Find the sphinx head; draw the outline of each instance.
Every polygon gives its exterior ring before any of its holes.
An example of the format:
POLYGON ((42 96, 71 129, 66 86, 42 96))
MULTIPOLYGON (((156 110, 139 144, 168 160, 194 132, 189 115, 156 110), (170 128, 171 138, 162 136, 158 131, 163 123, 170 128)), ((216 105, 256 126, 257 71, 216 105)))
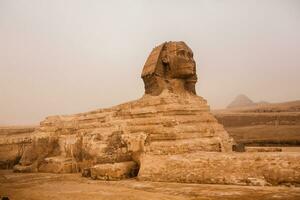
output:
POLYGON ((191 49, 183 42, 166 42, 153 49, 146 62, 143 69, 142 76, 145 86, 145 93, 152 95, 158 95, 164 90, 168 90, 174 93, 185 93, 196 94, 195 89, 195 84, 197 80, 196 70, 196 66, 195 62, 193 58, 193 53, 191 49))

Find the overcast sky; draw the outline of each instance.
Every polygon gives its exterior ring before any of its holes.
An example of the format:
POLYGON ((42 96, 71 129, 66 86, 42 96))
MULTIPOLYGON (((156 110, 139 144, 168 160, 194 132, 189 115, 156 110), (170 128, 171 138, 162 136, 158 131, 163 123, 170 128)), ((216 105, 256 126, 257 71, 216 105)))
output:
POLYGON ((144 87, 140 74, 147 57, 154 47, 165 41, 183 40, 193 49, 199 79, 196 87, 198 95, 205 97, 212 108, 224 108, 237 94, 245 94, 255 101, 279 102, 300 99, 300 0, 206 0, 184 0, 121 0, 117 1, 83 0, 47 0, 0 0, 0 125, 17 124, 36 124, 49 115, 77 113, 114 105, 139 98, 143 95, 144 87))

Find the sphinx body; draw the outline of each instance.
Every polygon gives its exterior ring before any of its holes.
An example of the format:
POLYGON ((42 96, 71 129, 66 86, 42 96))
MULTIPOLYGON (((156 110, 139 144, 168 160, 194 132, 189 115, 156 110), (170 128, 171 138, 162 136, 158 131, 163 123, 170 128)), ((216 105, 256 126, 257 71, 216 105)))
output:
POLYGON ((195 63, 191 49, 183 42, 166 42, 153 49, 144 66, 142 76, 145 86, 145 95, 140 99, 106 109, 101 109, 85 113, 65 116, 56 116, 48 117, 40 123, 40 127, 36 130, 34 144, 24 154, 17 169, 28 171, 67 172, 75 171, 98 164, 124 162, 133 160, 140 164, 140 157, 144 154, 155 154, 164 155, 188 153, 200 151, 221 152, 232 150, 232 140, 224 129, 210 113, 206 100, 196 95, 195 84, 197 80, 195 63), (55 167, 53 163, 60 163, 65 162, 55 167))

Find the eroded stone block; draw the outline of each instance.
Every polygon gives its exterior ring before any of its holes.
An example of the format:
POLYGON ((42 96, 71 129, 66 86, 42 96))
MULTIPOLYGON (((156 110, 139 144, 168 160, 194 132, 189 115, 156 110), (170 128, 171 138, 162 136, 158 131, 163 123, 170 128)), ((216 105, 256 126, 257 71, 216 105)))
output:
POLYGON ((78 172, 77 163, 72 158, 58 157, 48 157, 50 158, 45 158, 45 160, 44 161, 40 163, 40 165, 38 169, 39 172, 56 173, 71 173, 78 172))
POLYGON ((231 153, 209 152, 197 152, 199 153, 175 155, 170 156, 166 155, 144 155, 141 160, 141 166, 138 178, 141 180, 192 183, 219 184, 252 185, 278 185, 288 183, 295 184, 295 185, 300 183, 300 154, 295 152, 263 153, 231 153))
POLYGON ((135 162, 131 161, 127 162, 125 162, 109 164, 99 164, 92 167, 91 168, 91 176, 93 179, 108 180, 118 180, 126 178, 128 178, 136 176, 137 172, 137 165, 135 162))

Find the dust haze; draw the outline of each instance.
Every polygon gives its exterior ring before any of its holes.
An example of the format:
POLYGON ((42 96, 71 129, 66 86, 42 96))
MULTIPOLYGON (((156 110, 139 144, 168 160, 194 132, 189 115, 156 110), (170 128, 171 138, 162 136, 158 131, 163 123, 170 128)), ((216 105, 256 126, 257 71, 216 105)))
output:
POLYGON ((196 86, 197 93, 207 99, 213 109, 225 108, 238 94, 245 94, 255 101, 281 102, 299 99, 300 51, 300 2, 295 0, 279 1, 280 0, 246 1, 231 0, 227 1, 137 1, 48 1, 26 0, 16 1, 0 0, 0 125, 23 124, 36 124, 47 116, 59 114, 68 114, 106 107, 141 97, 144 90, 141 78, 141 69, 149 53, 154 46, 165 41, 184 41, 193 49, 199 80, 196 86))

